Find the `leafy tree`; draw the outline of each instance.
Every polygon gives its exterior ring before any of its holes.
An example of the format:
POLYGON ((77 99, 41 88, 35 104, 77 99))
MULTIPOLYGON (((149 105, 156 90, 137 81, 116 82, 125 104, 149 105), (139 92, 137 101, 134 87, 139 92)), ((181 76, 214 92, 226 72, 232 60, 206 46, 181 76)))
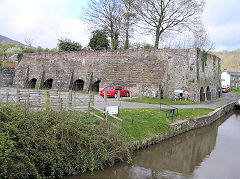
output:
POLYGON ((57 52, 58 51, 57 48, 53 48, 49 51, 52 52, 57 52))
POLYGON ((49 48, 45 48, 44 51, 45 52, 49 52, 50 51, 49 48))
POLYGON ((109 47, 109 39, 108 41, 106 33, 102 30, 96 30, 92 32, 92 38, 90 39, 89 46, 92 48, 90 49, 97 50, 107 50, 109 47))
POLYGON ((131 44, 130 49, 136 50, 143 49, 154 49, 154 46, 150 44, 146 43, 133 43, 135 44, 131 44))
POLYGON ((157 48, 159 47, 159 42, 160 38, 164 33, 167 34, 178 31, 181 32, 186 29, 193 29, 198 26, 201 22, 200 16, 204 7, 205 3, 203 0, 199 2, 198 0, 138 0, 138 5, 137 9, 139 16, 140 14, 142 24, 143 24, 142 28, 146 30, 150 33, 153 33, 155 37, 155 43, 154 47, 157 48))
POLYGON ((7 55, 7 59, 8 58, 15 54, 21 54, 22 53, 22 49, 18 47, 12 47, 8 48, 5 52, 5 54, 7 55))
POLYGON ((40 46, 38 46, 36 50, 38 52, 43 52, 43 48, 40 46))
POLYGON ((122 23, 121 20, 122 20, 121 3, 119 0, 90 0, 88 6, 86 14, 86 19, 89 23, 101 28, 104 29, 111 40, 111 48, 112 50, 116 50, 119 44, 119 39, 120 31, 122 23))
POLYGON ((73 41, 73 42, 69 39, 65 38, 67 39, 59 39, 58 42, 59 40, 57 47, 58 45, 58 49, 60 52, 69 51, 80 51, 82 50, 82 46, 78 43, 73 41))
POLYGON ((35 53, 36 51, 36 49, 32 47, 26 46, 25 48, 24 46, 23 53, 35 53))

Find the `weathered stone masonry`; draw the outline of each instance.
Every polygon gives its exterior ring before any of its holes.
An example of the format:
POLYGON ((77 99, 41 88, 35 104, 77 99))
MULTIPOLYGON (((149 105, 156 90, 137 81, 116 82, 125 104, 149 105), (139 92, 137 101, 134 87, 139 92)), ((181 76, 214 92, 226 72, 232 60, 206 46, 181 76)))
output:
POLYGON ((200 97, 209 100, 219 97, 218 89, 220 89, 220 76, 221 60, 208 54, 206 59, 202 61, 197 49, 161 49, 163 50, 115 51, 86 51, 62 53, 43 53, 25 54, 16 71, 13 85, 16 87, 48 88, 86 90, 93 87, 96 91, 108 85, 119 85, 131 90, 134 96, 141 94, 149 96, 160 96, 166 98, 173 98, 173 90, 189 90, 189 98, 196 101, 200 101, 200 97), (93 74, 93 86, 90 85, 91 74, 93 74))
POLYGON ((0 70, 0 87, 5 87, 12 86, 14 77, 15 75, 15 68, 7 67, 1 67, 0 70))

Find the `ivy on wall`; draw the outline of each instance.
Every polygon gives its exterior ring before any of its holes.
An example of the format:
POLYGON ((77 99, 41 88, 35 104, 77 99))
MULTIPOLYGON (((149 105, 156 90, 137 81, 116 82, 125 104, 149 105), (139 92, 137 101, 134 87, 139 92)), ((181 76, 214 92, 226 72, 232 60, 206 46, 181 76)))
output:
POLYGON ((197 58, 196 62, 196 66, 197 74, 197 81, 199 81, 200 72, 199 71, 199 62, 197 58))
POLYGON ((208 54, 204 49, 202 52, 200 48, 197 48, 197 59, 201 59, 202 63, 202 70, 204 73, 205 70, 205 66, 207 65, 206 61, 207 63, 207 58, 208 54))
POLYGON ((197 48, 197 59, 201 59, 202 63, 202 69, 203 73, 205 70, 205 66, 207 66, 207 58, 208 54, 204 49, 202 52, 200 48, 197 48))
POLYGON ((213 55, 213 66, 217 65, 216 64, 216 60, 217 56, 215 55, 213 55))

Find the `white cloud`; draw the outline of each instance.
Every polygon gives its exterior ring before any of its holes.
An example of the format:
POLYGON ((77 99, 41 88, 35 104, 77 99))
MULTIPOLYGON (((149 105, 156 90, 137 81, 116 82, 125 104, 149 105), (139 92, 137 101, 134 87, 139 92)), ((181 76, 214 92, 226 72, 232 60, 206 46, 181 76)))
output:
POLYGON ((86 25, 81 21, 77 19, 65 18, 69 1, 69 0, 40 0, 0 0, 0 34, 19 41, 23 43, 25 38, 29 38, 33 39, 33 46, 39 46, 51 48, 56 47, 59 38, 68 38, 74 41, 78 42, 84 46, 86 46, 88 42, 88 35, 86 25))
POLYGON ((215 50, 233 50, 239 48, 240 48, 240 20, 239 22, 240 14, 239 8, 240 4, 240 0, 230 0, 226 1, 222 0, 207 0, 206 3, 206 8, 204 12, 203 20, 207 30, 208 30, 210 38, 215 44, 216 48, 215 50))
MULTIPOLYGON (((84 46, 88 45, 90 33, 86 24, 79 19, 73 19, 81 16, 81 8, 86 6, 88 0, 11 0, 0 0, 0 34, 19 41, 23 43, 25 38, 29 38, 33 39, 33 45, 51 48, 56 47, 59 38, 68 38, 79 43, 84 46), (79 16, 77 11, 79 8, 79 16)), ((229 50, 240 48, 240 12, 238 9, 240 6, 240 0, 231 0, 227 1, 221 0, 206 0, 206 8, 204 14, 204 24, 209 32, 210 38, 215 44, 216 50, 220 50, 224 49, 229 50)), ((154 39, 150 36, 146 36, 141 34, 135 36, 137 37, 130 40, 134 42, 136 41, 149 43, 153 43, 154 39)))

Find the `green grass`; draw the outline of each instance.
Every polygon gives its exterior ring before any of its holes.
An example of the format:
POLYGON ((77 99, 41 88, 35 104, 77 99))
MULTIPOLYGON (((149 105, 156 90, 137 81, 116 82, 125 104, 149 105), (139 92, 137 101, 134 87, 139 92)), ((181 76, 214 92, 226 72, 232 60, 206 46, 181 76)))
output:
MULTIPOLYGON (((142 140, 149 137, 152 137, 158 134, 162 134, 170 130, 170 124, 178 120, 184 120, 205 115, 206 115, 212 111, 214 110, 210 109, 180 109, 178 110, 178 114, 175 118, 174 116, 174 121, 170 118, 166 118, 166 112, 162 111, 158 109, 152 109, 148 108, 150 109, 121 109, 119 115, 120 118, 123 119, 123 122, 116 122, 116 120, 110 117, 109 120, 120 125, 122 128, 122 130, 126 132, 128 142, 129 141, 142 140)), ((99 116, 100 115, 103 115, 101 114, 97 112, 99 116)))
POLYGON ((145 103, 152 104, 159 104, 161 103, 169 105, 180 105, 195 104, 195 102, 190 100, 185 101, 185 99, 181 100, 183 101, 176 100, 178 101, 174 101, 173 99, 165 99, 153 98, 147 97, 143 97, 141 98, 134 98, 131 100, 129 99, 125 99, 122 101, 133 102, 145 103))
POLYGON ((238 96, 236 97, 240 97, 240 90, 236 89, 231 89, 231 93, 234 93, 238 96))

